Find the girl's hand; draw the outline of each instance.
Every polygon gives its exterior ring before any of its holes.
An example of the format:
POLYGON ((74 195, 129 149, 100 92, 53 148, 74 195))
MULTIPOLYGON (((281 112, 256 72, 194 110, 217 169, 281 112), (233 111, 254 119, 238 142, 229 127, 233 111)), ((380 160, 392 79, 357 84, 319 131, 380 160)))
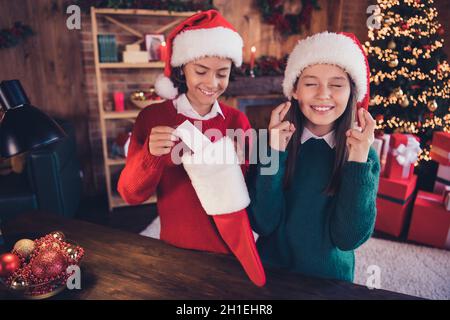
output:
POLYGON ((358 113, 358 118, 362 129, 361 133, 358 129, 349 129, 346 133, 347 139, 346 143, 349 150, 349 154, 348 161, 352 161, 364 163, 367 162, 370 147, 374 140, 375 121, 372 117, 369 112, 362 108, 357 111, 358 113))
POLYGON ((175 145, 175 141, 177 141, 180 139, 176 136, 172 134, 175 129, 167 126, 158 126, 152 128, 149 138, 149 150, 151 155, 157 156, 161 156, 170 153, 173 146, 175 145))
POLYGON ((270 147, 276 150, 281 151, 285 151, 290 140, 292 136, 296 129, 294 125, 288 121, 283 121, 291 106, 291 102, 286 102, 281 104, 272 111, 269 126, 269 143, 270 147))

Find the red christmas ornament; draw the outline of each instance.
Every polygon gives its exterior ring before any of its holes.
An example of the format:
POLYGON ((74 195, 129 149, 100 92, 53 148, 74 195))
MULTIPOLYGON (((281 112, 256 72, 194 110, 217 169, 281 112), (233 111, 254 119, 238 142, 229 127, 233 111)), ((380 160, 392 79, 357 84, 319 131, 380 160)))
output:
POLYGON ((0 277, 6 277, 8 276, 17 270, 20 266, 20 258, 17 256, 13 254, 9 253, 6 253, 0 256, 0 277))
POLYGON ((34 276, 40 279, 48 278, 52 278, 56 277, 65 271, 68 265, 67 257, 63 253, 58 250, 50 249, 45 249, 36 256, 31 263, 31 270, 34 276))
POLYGON ((377 114, 379 115, 376 115, 375 119, 378 121, 383 121, 384 120, 384 116, 381 114, 377 114))
POLYGON ((407 30, 409 27, 408 23, 404 22, 406 23, 402 23, 401 26, 401 27, 403 30, 407 30))
POLYGON ((422 47, 426 50, 430 50, 431 48, 431 46, 429 45, 425 45, 422 47))
POLYGON ((443 27, 441 25, 437 30, 438 35, 443 36, 445 32, 443 27))

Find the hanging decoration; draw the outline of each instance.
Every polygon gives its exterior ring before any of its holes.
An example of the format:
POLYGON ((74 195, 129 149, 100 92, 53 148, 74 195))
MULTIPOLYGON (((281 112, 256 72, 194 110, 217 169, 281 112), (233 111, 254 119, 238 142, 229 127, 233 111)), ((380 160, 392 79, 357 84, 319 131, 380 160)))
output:
POLYGON ((317 0, 257 0, 257 4, 265 22, 274 25, 277 30, 283 35, 299 34, 304 26, 307 30, 310 28, 312 13, 313 10, 321 10, 317 0))
POLYGON ((27 38, 35 34, 34 33, 30 26, 25 25, 20 22, 15 22, 11 28, 3 29, 0 30, 0 49, 4 49, 14 47, 18 45, 22 42, 27 38))
POLYGON ((177 12, 206 10, 215 8, 214 7, 211 0, 207 1, 183 0, 156 0, 158 1, 150 0, 79 0, 75 3, 85 12, 89 12, 91 6, 98 8, 130 9, 139 9, 162 10, 173 11, 177 12))

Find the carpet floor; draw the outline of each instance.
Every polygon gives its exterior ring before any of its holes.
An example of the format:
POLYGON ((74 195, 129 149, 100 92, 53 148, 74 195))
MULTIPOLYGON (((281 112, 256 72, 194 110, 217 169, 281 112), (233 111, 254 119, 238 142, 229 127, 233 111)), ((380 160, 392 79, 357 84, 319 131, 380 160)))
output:
POLYGON ((429 299, 450 299, 450 251, 407 243, 396 242, 383 239, 372 238, 355 251, 355 283, 366 285, 371 274, 369 266, 374 265, 378 266, 380 271, 380 283, 381 289, 393 291, 429 299))

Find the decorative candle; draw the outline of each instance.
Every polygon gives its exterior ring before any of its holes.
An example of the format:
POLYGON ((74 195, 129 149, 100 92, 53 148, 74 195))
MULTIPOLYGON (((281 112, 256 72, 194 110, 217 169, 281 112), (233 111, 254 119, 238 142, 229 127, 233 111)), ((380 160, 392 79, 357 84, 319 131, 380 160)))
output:
POLYGON ((115 111, 120 112, 124 111, 124 93, 122 92, 114 92, 114 99, 115 107, 115 111))
POLYGON ((255 57, 256 47, 254 46, 251 47, 250 64, 250 69, 253 70, 255 62, 255 57))
POLYGON ((165 61, 166 60, 167 52, 167 48, 166 43, 167 42, 163 41, 160 46, 160 59, 161 61, 165 61))

